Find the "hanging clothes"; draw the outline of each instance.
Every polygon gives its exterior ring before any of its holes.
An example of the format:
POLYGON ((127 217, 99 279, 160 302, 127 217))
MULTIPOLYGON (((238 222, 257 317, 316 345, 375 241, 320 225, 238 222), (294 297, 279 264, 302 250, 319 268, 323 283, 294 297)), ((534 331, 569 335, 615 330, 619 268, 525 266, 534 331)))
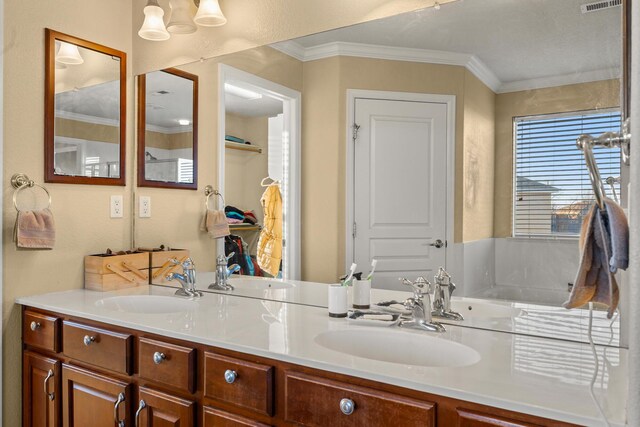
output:
POLYGON ((279 185, 271 185, 266 188, 261 199, 264 215, 263 227, 260 234, 257 251, 257 258, 260 268, 275 277, 277 276, 280 269, 282 257, 282 232, 283 228, 282 219, 282 200, 279 185))

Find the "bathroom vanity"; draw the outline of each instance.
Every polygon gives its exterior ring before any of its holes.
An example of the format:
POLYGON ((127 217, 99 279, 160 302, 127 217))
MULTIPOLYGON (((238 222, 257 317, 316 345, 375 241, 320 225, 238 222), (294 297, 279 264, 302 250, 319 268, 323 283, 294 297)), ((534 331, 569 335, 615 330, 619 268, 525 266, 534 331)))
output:
MULTIPOLYGON (((22 298, 17 301, 23 306, 23 422, 25 426, 114 426, 200 425, 204 426, 333 425, 376 426, 546 426, 599 425, 585 385, 577 385, 572 369, 549 368, 546 380, 530 373, 536 364, 555 363, 542 351, 533 350, 539 359, 523 369, 517 353, 519 336, 447 325, 447 332, 439 335, 390 328, 355 325, 343 319, 330 319, 323 308, 210 293, 194 300, 173 296, 174 289, 154 286, 108 293, 79 290, 22 298), (334 350, 341 342, 322 338, 341 335, 364 347, 359 355, 334 350), (386 356, 383 346, 394 347, 386 356)), ((623 425, 626 385, 618 382, 598 391, 598 396, 609 402, 620 402, 621 408, 608 407, 613 425, 623 425)), ((534 346, 535 339, 553 347, 554 340, 528 337, 527 344, 534 346)), ((580 374, 590 363, 575 359, 580 374)), ((580 352, 585 345, 571 343, 568 347, 580 352)), ((620 358, 626 357, 626 350, 616 349, 620 358)))

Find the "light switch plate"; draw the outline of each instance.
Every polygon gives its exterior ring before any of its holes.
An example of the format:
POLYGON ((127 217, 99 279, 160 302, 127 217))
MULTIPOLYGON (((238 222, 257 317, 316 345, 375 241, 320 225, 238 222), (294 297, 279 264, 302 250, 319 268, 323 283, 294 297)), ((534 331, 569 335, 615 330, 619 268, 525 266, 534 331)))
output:
POLYGON ((110 199, 110 218, 123 218, 123 195, 112 195, 110 199))
POLYGON ((151 216, 151 200, 150 196, 140 196, 139 199, 139 217, 142 218, 150 218, 151 216))

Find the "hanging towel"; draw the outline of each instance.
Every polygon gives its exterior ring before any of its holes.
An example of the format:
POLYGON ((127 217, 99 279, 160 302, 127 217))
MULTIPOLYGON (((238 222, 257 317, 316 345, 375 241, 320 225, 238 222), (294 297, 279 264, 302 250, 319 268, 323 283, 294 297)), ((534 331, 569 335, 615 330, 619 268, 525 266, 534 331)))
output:
POLYGON ((263 227, 261 231, 257 249, 257 258, 260 268, 275 277, 279 274, 282 257, 282 231, 283 227, 282 220, 282 200, 279 185, 270 185, 265 191, 261 199, 264 215, 263 227))
POLYGON ((14 229, 14 241, 18 248, 27 249, 53 249, 55 242, 55 224, 52 212, 48 208, 41 210, 31 210, 19 211, 17 217, 14 229))
POLYGON ((203 217, 200 229, 207 232, 210 238, 214 239, 224 237, 230 234, 230 230, 227 221, 224 211, 207 209, 203 217))
POLYGON ((617 307, 619 298, 619 289, 613 273, 619 268, 626 269, 628 265, 628 225, 622 209, 611 200, 604 198, 605 210, 600 210, 597 205, 592 206, 583 221, 579 244, 581 251, 581 257, 579 269, 568 301, 562 305, 566 308, 574 308, 582 306, 590 302, 600 303, 608 306, 608 318, 612 317, 617 307))

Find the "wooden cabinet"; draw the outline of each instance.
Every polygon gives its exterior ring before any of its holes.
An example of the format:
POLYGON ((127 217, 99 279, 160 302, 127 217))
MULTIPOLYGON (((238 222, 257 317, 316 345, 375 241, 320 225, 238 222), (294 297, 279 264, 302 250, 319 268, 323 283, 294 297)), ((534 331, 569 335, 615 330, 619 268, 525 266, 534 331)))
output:
POLYGON ((125 382, 70 365, 63 364, 62 375, 63 423, 64 427, 112 427, 120 425, 130 425, 129 418, 131 400, 130 385, 125 382), (118 424, 121 420, 125 424, 118 424))
POLYGON ((178 427, 193 426, 195 419, 195 403, 191 401, 167 394, 145 387, 141 387, 139 391, 139 400, 135 416, 135 427, 178 427))
POLYGON ((457 409, 458 421, 457 426, 460 427, 542 427, 538 424, 534 424, 526 422, 512 420, 494 415, 463 409, 457 409))
POLYGON ((363 387, 359 387, 344 383, 294 372, 286 372, 285 377, 285 419, 291 422, 311 426, 385 426, 389 425, 435 427, 436 417, 436 403, 414 399, 363 387))
POLYGON ((426 393, 261 357, 179 340, 35 309, 25 308, 23 312, 23 426, 28 427, 161 427, 258 427, 302 425, 339 427, 343 426, 462 427, 576 427, 569 424, 426 393))
POLYGON ((269 416, 273 414, 273 366, 251 362, 218 354, 207 352, 205 356, 204 369, 204 393, 206 397, 223 401, 240 407, 249 409, 269 416))
POLYGON ((26 351, 23 355, 23 404, 24 408, 23 415, 23 427, 58 427, 60 423, 60 362, 54 359, 26 351))
POLYGON ((269 425, 234 414, 211 407, 204 407, 203 412, 203 427, 270 427, 269 425))

